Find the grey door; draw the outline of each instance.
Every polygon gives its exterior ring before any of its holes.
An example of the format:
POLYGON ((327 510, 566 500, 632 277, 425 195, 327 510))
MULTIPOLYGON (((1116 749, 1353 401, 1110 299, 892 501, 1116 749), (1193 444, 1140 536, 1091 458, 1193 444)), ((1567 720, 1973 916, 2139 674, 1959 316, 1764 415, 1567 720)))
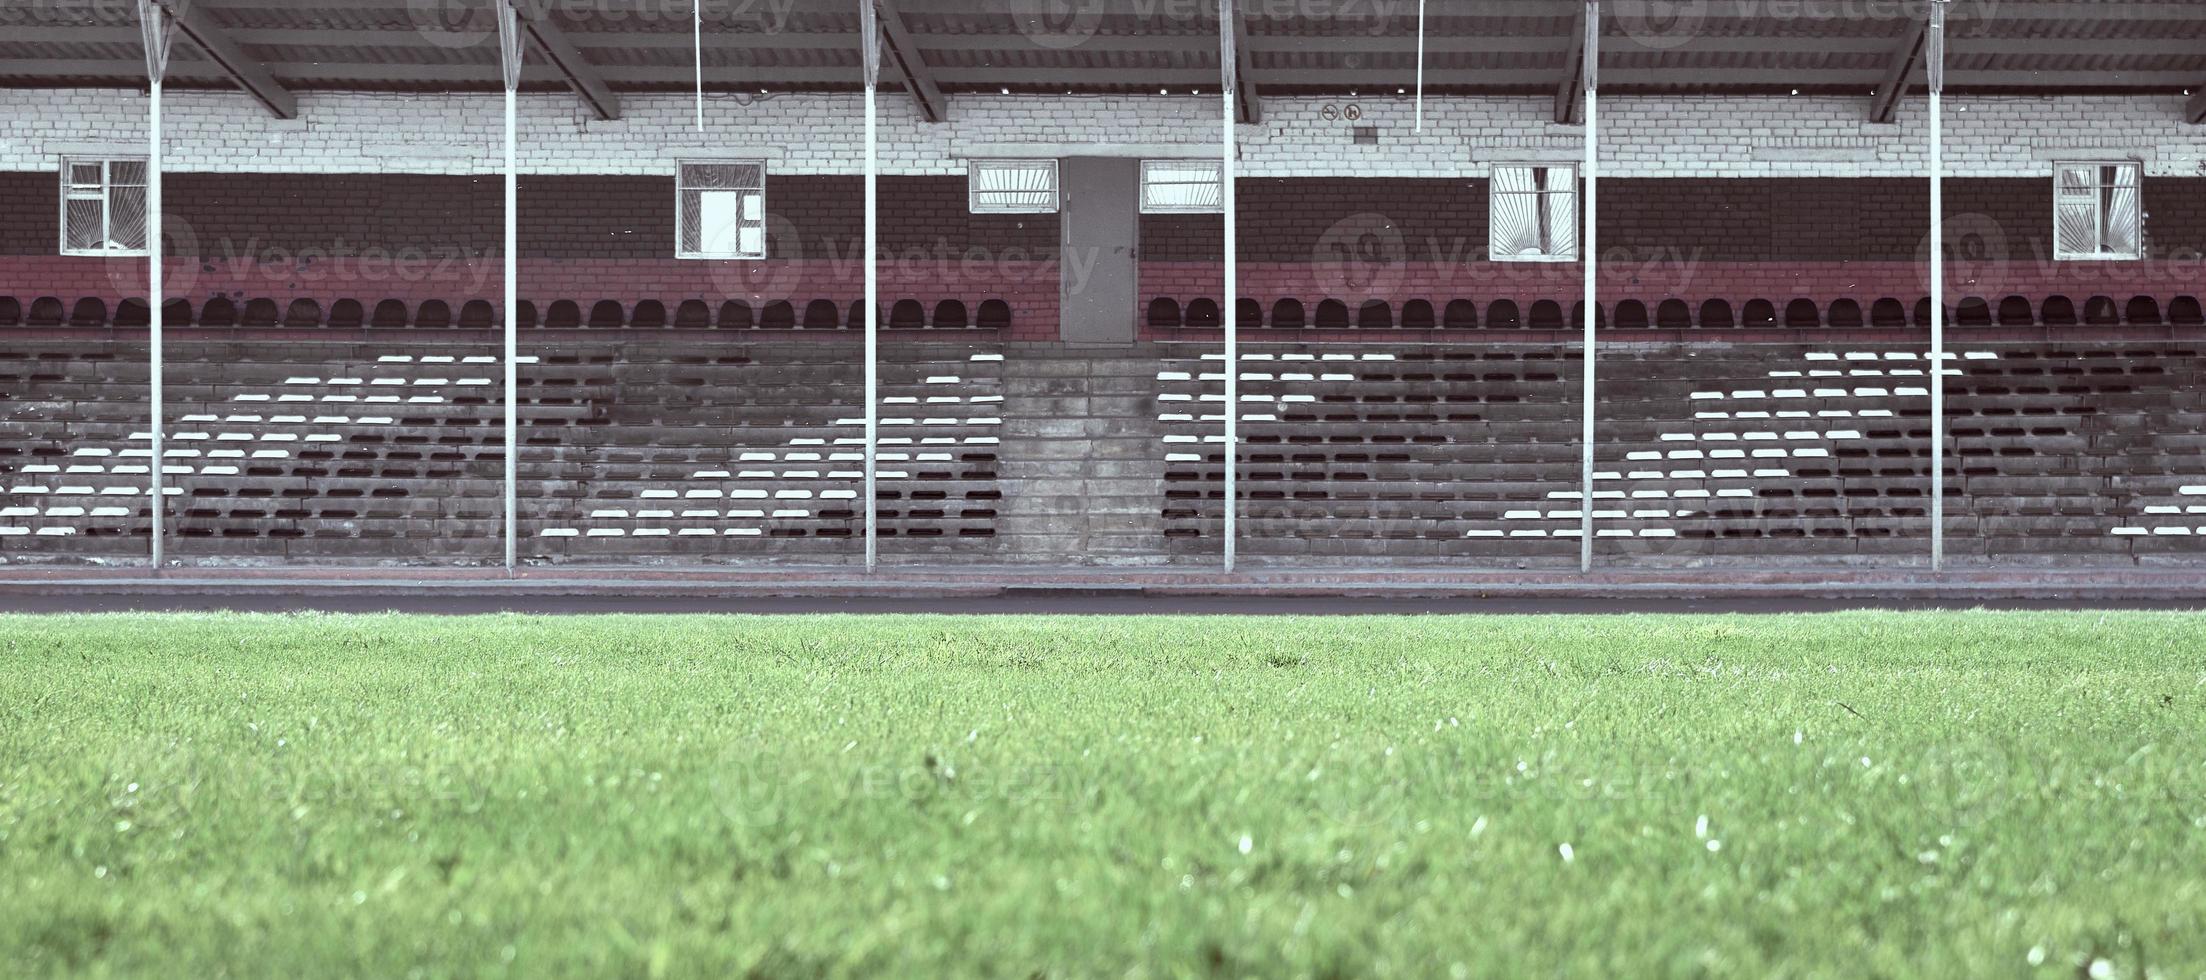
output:
POLYGON ((1139 160, 1110 158, 1072 158, 1061 161, 1062 206, 1061 340, 1088 343, 1131 343, 1135 338, 1136 304, 1135 244, 1137 236, 1139 160))

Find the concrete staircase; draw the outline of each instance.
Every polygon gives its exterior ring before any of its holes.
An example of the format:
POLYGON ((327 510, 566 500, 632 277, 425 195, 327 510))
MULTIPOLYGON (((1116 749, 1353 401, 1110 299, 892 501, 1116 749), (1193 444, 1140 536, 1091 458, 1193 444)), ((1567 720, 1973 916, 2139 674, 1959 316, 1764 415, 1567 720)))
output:
POLYGON ((1067 565, 1148 565, 1168 563, 1177 556, 1165 552, 1162 507, 1166 473, 1155 409, 1155 375, 1161 354, 1151 346, 1071 348, 1056 344, 1013 344, 1007 354, 1004 378, 1007 408, 1002 457, 1003 512, 997 525, 1002 560, 1067 565))

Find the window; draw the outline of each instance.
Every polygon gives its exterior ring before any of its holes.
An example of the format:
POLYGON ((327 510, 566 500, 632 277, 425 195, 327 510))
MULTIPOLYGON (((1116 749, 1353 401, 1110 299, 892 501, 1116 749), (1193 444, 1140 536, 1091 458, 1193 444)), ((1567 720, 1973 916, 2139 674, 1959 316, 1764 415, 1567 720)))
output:
POLYGON ((1568 261, 1576 258, 1578 225, 1576 210, 1577 172, 1574 165, 1509 165, 1493 167, 1490 185, 1490 258, 1495 261, 1568 261))
POLYGON ((988 160, 970 162, 969 167, 969 210, 973 213, 1053 213, 1059 210, 1057 187, 1057 163, 1053 160, 988 160))
POLYGON ((764 202, 764 164, 759 162, 683 162, 678 165, 678 257, 690 259, 762 259, 766 257, 766 226, 764 202))
POLYGON ((2139 167, 2134 163, 2063 163, 2056 165, 2055 204, 2056 259, 2140 259, 2142 236, 2139 167))
POLYGON ((62 221, 60 251, 67 255, 142 255, 147 253, 147 162, 142 159, 100 159, 68 158, 63 161, 60 177, 62 184, 62 221))
POLYGON ((1141 212, 1146 213, 1219 213, 1223 210, 1222 163, 1214 160, 1149 160, 1142 163, 1141 212))

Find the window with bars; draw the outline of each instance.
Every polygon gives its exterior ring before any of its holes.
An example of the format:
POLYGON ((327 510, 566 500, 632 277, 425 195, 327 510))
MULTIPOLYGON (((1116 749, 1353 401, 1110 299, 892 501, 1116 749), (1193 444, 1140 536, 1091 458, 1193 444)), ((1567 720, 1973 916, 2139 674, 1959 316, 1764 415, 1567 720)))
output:
POLYGON ((67 158, 62 163, 60 178, 62 183, 61 253, 68 255, 143 255, 147 253, 147 163, 144 159, 122 158, 103 159, 67 158))
POLYGON ((2138 259, 2142 254, 2142 221, 2139 167, 2134 163, 2057 163, 2055 186, 2056 260, 2105 260, 2138 259))
POLYGON ((969 210, 973 213, 1053 213, 1059 210, 1057 175, 1057 162, 1053 160, 986 160, 969 163, 969 210))
POLYGON ((682 162, 678 164, 678 257, 688 259, 764 259, 767 249, 764 173, 763 162, 682 162))
POLYGON ((1149 160, 1142 164, 1141 209, 1142 213, 1218 213, 1223 211, 1222 163, 1214 160, 1149 160))
POLYGON ((1574 165, 1508 165, 1493 167, 1490 183, 1490 258, 1495 261, 1567 261, 1577 258, 1578 222, 1576 213, 1577 171, 1574 165))

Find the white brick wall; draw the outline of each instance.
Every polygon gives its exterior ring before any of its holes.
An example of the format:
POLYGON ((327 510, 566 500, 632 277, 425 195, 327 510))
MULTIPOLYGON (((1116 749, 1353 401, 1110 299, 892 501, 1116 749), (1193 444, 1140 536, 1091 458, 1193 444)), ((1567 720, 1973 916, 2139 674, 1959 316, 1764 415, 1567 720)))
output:
MULTIPOLYGON (((274 120, 237 93, 175 92, 165 98, 169 169, 181 171, 487 173, 499 169, 503 97, 309 93, 301 96, 301 119, 274 120)), ((1611 176, 1919 176, 1925 164, 1925 103, 1910 99, 1892 126, 1865 123, 1865 98, 1608 97, 1601 104, 1604 173, 1611 176)), ((667 173, 680 155, 763 156, 780 173, 860 173, 863 101, 856 95, 793 94, 760 99, 710 98, 707 133, 695 132, 692 101, 684 96, 625 96, 621 121, 595 122, 572 95, 528 95, 521 100, 523 168, 540 173, 667 173)), ((1241 127, 1242 173, 1252 176, 1339 174, 1370 176, 1479 176, 1494 161, 1576 159, 1583 128, 1553 125, 1549 100, 1537 98, 1429 99, 1423 134, 1413 132, 1410 100, 1388 97, 1267 100, 1264 124, 1241 127), (1327 121, 1322 110, 1353 105, 1383 133, 1380 146, 1354 146, 1344 111, 1327 121)), ((894 174, 959 173, 970 156, 1016 154, 1210 155, 1218 145, 1218 98, 1185 96, 1099 97, 965 96, 954 98, 951 124, 923 125, 900 91, 882 94, 881 169, 894 174)), ((2154 174, 2199 176, 2206 170, 2206 129, 2181 122, 2182 96, 1948 99, 1946 160, 1953 176, 2042 176, 2058 158, 2137 158, 2154 174)), ((0 170, 46 170, 64 153, 142 148, 145 128, 144 96, 120 90, 0 90, 0 170)))

